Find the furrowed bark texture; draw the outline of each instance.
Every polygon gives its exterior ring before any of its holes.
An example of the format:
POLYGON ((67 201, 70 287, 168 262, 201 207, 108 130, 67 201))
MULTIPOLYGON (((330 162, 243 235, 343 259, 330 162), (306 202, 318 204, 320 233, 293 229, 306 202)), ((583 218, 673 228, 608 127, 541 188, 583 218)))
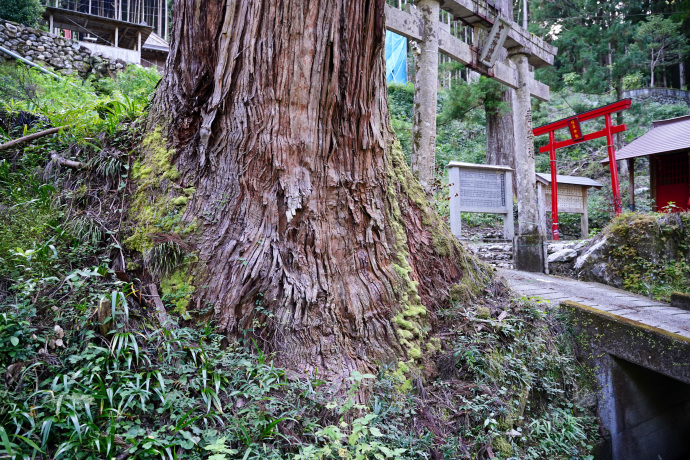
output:
POLYGON ((508 108, 506 112, 502 113, 494 111, 486 111, 486 125, 487 147, 486 160, 487 164, 508 166, 515 169, 515 141, 513 125, 512 103, 514 90, 510 88, 504 88, 501 92, 502 101, 506 104, 508 108))
POLYGON ((409 354, 395 320, 410 290, 416 291, 430 310, 446 300, 449 286, 462 278, 464 253, 436 217, 429 214, 423 192, 404 164, 394 160, 389 122, 382 51, 384 42, 384 0, 297 0, 231 1, 178 0, 175 4, 174 29, 167 71, 158 89, 149 119, 149 128, 161 127, 175 153, 172 160, 180 175, 175 186, 195 189, 184 212, 184 222, 196 222, 197 231, 188 238, 200 258, 192 272, 195 289, 192 305, 212 305, 219 325, 230 336, 241 336, 249 331, 266 349, 277 352, 279 362, 300 373, 317 373, 336 379, 409 354), (445 248, 441 256, 436 246, 445 248))

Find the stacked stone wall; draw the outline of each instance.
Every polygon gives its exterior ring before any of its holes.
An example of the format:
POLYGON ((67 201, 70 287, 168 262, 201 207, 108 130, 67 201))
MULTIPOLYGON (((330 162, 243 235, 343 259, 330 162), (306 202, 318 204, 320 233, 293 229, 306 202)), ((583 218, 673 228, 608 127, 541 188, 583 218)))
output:
POLYGON ((630 98, 646 102, 650 101, 662 104, 685 104, 690 106, 690 91, 686 91, 677 89, 663 88, 645 88, 641 89, 626 91, 622 94, 626 98, 630 98))
MULTIPOLYGON (((16 23, 0 19, 0 46, 7 49, 32 62, 65 75, 77 73, 83 78, 94 73, 97 77, 114 76, 115 72, 124 69, 127 64, 120 59, 112 60, 97 52, 93 54, 91 50, 77 42, 57 35, 16 23)), ((0 52, 0 62, 13 58, 0 52)))

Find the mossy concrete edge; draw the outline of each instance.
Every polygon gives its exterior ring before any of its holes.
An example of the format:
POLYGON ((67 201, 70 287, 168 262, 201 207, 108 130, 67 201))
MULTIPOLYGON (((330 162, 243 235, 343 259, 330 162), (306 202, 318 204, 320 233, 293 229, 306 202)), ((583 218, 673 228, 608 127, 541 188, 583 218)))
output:
POLYGON ((560 306, 563 306, 573 308, 578 308, 586 311, 589 313, 603 317, 612 321, 625 324, 654 333, 660 334, 674 340, 679 340, 689 345, 690 345, 690 338, 666 330, 624 317, 580 303, 568 300, 560 303, 560 306))
POLYGON ((592 369, 596 371, 598 362, 607 355, 619 358, 642 367, 690 385, 690 338, 653 326, 607 312, 574 301, 562 301, 559 307, 568 312, 569 321, 584 358, 592 369))

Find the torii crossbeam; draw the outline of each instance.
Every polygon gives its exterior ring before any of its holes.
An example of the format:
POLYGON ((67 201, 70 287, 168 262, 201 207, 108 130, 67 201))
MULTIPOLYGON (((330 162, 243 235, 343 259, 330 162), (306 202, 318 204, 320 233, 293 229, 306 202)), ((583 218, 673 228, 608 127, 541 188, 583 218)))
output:
POLYGON ((602 137, 606 137, 610 169, 614 208, 616 215, 622 213, 622 206, 620 194, 613 135, 626 130, 626 124, 612 126, 611 114, 631 108, 631 99, 625 99, 620 101, 580 114, 553 122, 533 129, 534 136, 549 134, 549 143, 539 149, 540 153, 550 152, 550 164, 552 195, 552 235, 554 240, 559 240, 559 233, 557 183, 556 177, 557 171, 556 150, 565 147, 574 145, 578 143, 595 139, 602 137), (601 130, 587 134, 583 134, 579 123, 604 116, 605 122, 605 128, 601 130), (555 131, 566 128, 570 129, 571 139, 555 141, 555 131))
MULTIPOLYGON (((529 51, 529 64, 537 68, 552 66, 558 49, 513 22, 505 20, 496 10, 482 0, 454 0, 442 2, 441 9, 450 12, 456 18, 467 24, 489 30, 500 17, 510 26, 502 48, 524 48, 529 51)), ((438 47, 440 52, 463 64, 475 72, 493 79, 513 89, 517 89, 519 84, 516 68, 503 62, 496 62, 490 67, 482 63, 479 57, 480 51, 450 34, 446 24, 439 22, 438 37, 438 47)), ((423 28, 417 10, 408 3, 406 12, 386 4, 385 11, 387 29, 414 41, 422 42, 423 28)), ((537 99, 548 101, 550 97, 548 86, 535 79, 531 71, 528 83, 530 94, 537 99)))

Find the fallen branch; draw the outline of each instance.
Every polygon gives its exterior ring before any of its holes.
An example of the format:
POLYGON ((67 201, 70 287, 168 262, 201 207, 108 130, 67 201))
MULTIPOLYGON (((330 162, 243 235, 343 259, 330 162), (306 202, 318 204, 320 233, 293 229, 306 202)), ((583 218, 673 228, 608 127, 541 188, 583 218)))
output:
POLYGON ((42 131, 25 136, 8 142, 0 145, 0 151, 19 145, 23 143, 32 141, 39 138, 54 134, 58 132, 62 129, 69 129, 72 125, 66 125, 68 126, 63 126, 52 128, 42 131))
POLYGON ((71 160, 64 158, 53 152, 51 155, 51 159, 62 166, 64 166, 76 169, 87 169, 88 165, 77 161, 71 160))
POLYGON ((165 309, 165 307, 158 293, 156 285, 152 283, 148 285, 150 294, 156 307, 158 320, 161 325, 166 327, 169 329, 175 328, 175 324, 169 318, 165 309))

